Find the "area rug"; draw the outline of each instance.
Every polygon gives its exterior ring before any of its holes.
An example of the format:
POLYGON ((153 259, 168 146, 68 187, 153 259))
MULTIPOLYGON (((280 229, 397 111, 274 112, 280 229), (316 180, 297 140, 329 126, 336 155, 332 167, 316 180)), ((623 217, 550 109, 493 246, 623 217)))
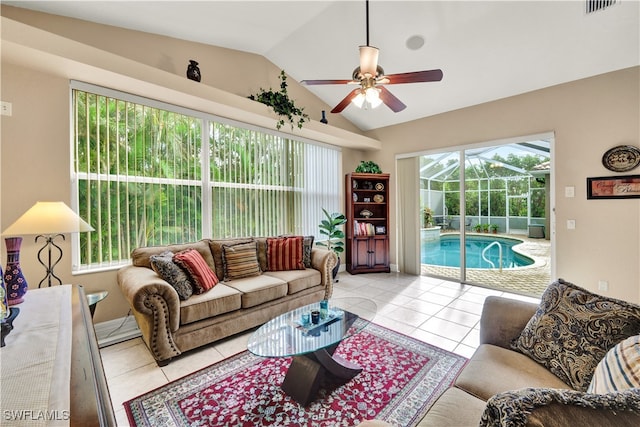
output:
POLYGON ((452 353, 375 324, 369 324, 365 329, 340 344, 335 353, 363 367, 363 372, 345 384, 324 384, 316 400, 306 407, 300 405, 280 389, 291 358, 262 358, 245 351, 124 403, 129 422, 133 426, 335 426, 355 426, 363 420, 377 418, 398 426, 415 426, 436 400, 452 383, 467 361, 464 357, 452 353))

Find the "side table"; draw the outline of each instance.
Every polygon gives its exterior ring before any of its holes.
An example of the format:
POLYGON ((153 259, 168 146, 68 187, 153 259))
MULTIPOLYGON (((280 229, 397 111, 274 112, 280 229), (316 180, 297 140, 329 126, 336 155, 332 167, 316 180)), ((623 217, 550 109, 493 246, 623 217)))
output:
POLYGON ((102 290, 103 291, 99 291, 92 293, 90 293, 86 295, 87 302, 89 306, 91 317, 93 318, 97 304, 108 296, 108 291, 102 290))

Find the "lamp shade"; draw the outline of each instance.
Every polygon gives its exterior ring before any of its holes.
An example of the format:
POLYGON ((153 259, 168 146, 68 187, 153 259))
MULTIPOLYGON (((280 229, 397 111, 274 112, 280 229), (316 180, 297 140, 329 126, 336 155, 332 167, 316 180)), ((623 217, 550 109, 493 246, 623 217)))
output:
POLYGON ((11 236, 22 235, 46 235, 90 231, 94 230, 89 224, 82 219, 70 208, 63 202, 37 202, 1 234, 11 236))

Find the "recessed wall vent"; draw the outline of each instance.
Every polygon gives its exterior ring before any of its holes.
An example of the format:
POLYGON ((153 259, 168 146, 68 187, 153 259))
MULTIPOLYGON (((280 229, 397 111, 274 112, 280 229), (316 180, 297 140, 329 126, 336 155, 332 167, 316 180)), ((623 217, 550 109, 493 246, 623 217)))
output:
POLYGON ((586 14, 591 13, 604 9, 617 3, 617 0, 586 0, 586 14))

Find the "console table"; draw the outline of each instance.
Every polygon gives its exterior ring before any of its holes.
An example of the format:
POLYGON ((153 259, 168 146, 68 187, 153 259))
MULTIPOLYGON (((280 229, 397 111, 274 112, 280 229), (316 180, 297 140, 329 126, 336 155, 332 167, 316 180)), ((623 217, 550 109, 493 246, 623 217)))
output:
POLYGON ((6 345, 0 351, 0 382, 2 386, 0 405, 3 426, 116 426, 115 419, 89 309, 83 287, 75 285, 64 285, 27 291, 24 303, 18 305, 20 312, 13 324, 14 328, 5 339, 6 345))

